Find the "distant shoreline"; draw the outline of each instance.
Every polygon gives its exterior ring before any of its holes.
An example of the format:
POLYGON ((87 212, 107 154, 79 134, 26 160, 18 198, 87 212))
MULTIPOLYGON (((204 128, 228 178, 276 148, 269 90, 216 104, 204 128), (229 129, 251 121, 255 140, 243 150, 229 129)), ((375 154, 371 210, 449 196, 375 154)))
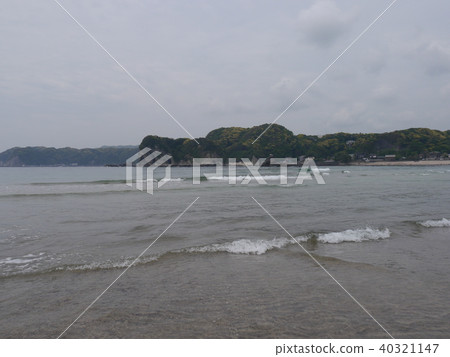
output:
POLYGON ((395 161, 373 162, 353 162, 348 164, 348 166, 443 166, 450 165, 450 160, 432 160, 428 161, 426 160, 423 160, 419 161, 395 161))
MULTIPOLYGON (((391 161, 369 162, 360 162, 340 163, 336 163, 316 162, 317 167, 331 167, 354 166, 363 166, 361 167, 370 166, 450 166, 450 160, 423 160, 419 161, 391 161)), ((67 165, 45 165, 37 166, 32 165, 12 166, 0 166, 0 168, 62 168, 77 168, 95 167, 118 168, 122 168, 126 167, 124 163, 119 165, 79 165, 75 166, 67 165)), ((171 166, 172 167, 192 167, 192 165, 189 165, 161 165, 161 167, 171 166)), ((241 163, 237 163, 236 166, 239 167, 245 167, 245 165, 241 163)), ((205 167, 209 166, 215 167, 215 165, 201 165, 205 167)), ((228 164, 223 164, 223 167, 228 167, 228 164)), ((269 166, 262 166, 265 167, 271 167, 269 166)), ((301 164, 298 166, 301 167, 301 164)))

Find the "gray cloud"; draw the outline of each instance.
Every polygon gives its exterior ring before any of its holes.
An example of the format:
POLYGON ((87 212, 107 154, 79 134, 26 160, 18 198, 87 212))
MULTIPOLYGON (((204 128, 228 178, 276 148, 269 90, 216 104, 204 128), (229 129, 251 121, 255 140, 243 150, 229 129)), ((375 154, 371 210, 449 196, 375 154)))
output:
POLYGON ((385 85, 381 85, 373 89, 372 93, 372 97, 374 100, 379 102, 380 104, 387 105, 395 101, 397 92, 394 87, 385 85))
POLYGON ((426 71, 429 75, 441 75, 446 74, 450 72, 450 46, 434 41, 432 41, 423 48, 424 61, 425 65, 426 71))
POLYGON ((310 7, 301 11, 299 15, 299 27, 302 33, 308 41, 310 41, 317 45, 327 47, 334 43, 337 39, 347 32, 348 32, 352 23, 353 15, 343 11, 338 7, 336 2, 328 0, 322 0, 313 3, 310 7))
MULTIPOLYGON (((388 2, 363 2, 355 0, 282 2, 264 1, 155 1, 64 0, 62 4, 195 136, 203 136, 216 127, 229 126, 250 126, 273 121, 339 53, 387 6, 388 2)), ((176 137, 187 136, 136 84, 51 1, 22 0, 7 2, 0 13, 0 151, 15 146, 37 145, 82 147, 121 144, 137 144, 147 134, 176 137)), ((446 15, 450 10, 450 4, 443 0, 428 2, 412 0, 407 3, 399 2, 294 105, 278 122, 296 133, 319 134, 340 131, 383 131, 418 126, 448 129, 450 75, 449 26, 446 15)))

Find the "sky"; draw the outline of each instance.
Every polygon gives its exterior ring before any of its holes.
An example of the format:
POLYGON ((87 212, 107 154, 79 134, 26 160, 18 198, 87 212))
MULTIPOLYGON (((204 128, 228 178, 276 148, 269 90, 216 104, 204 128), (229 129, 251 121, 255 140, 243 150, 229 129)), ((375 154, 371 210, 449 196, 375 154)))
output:
MULTIPOLYGON (((249 127, 271 122, 390 4, 392 0, 271 0, 184 1, 158 0, 58 0, 117 61, 132 74, 155 99, 195 137, 202 137, 215 128, 233 126, 249 127)), ((2 3, 0 17, 0 152, 14 146, 97 147, 104 145, 138 145, 145 135, 190 137, 53 1, 16 0, 2 3)), ((450 130, 450 2, 443 0, 398 0, 277 122, 295 133, 322 135, 337 132, 383 132, 414 127, 426 127, 442 130, 450 130)))

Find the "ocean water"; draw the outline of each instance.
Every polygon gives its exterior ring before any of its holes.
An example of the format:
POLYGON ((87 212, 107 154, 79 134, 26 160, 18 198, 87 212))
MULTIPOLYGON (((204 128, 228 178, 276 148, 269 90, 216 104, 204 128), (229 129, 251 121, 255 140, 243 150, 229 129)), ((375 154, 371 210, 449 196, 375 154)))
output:
MULTIPOLYGON (((279 185, 279 172, 274 167, 260 170, 268 184, 228 185, 226 177, 210 177, 193 186, 191 168, 172 168, 172 180, 151 195, 125 186, 125 168, 0 168, 0 338, 56 338, 198 197, 196 201, 89 310, 64 333, 63 338, 387 338, 386 330, 395 338, 446 338, 450 337, 449 284, 450 258, 450 166, 437 167, 331 167, 321 171, 326 184, 318 185, 314 179, 298 186, 292 183, 299 169, 293 168, 288 172, 289 185, 279 185), (298 244, 256 203, 255 199, 297 240, 298 244), (336 282, 340 283, 372 316, 368 315, 336 282), (337 280, 331 278, 322 267, 337 280)), ((238 168, 239 183, 247 173, 238 168)))

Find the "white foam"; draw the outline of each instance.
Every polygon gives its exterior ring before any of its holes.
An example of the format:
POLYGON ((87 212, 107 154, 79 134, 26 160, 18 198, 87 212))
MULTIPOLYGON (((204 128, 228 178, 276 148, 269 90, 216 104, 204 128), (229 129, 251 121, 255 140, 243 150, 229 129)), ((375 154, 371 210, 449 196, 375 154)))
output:
POLYGON ((33 254, 29 254, 18 258, 10 257, 5 258, 0 260, 0 266, 3 265, 26 265, 33 262, 42 260, 43 259, 42 255, 46 254, 44 253, 40 253, 37 255, 33 254))
POLYGON ((330 171, 330 168, 319 168, 317 169, 321 172, 326 172, 330 171))
POLYGON ((294 177, 288 177, 284 175, 264 175, 261 177, 265 180, 271 181, 274 180, 278 180, 290 178, 296 178, 294 177))
MULTIPOLYGON (((195 247, 183 249, 174 253, 202 253, 225 252, 236 254, 251 254, 260 255, 274 249, 280 249, 297 242, 306 242, 311 239, 311 235, 304 235, 295 237, 295 241, 287 238, 275 238, 271 240, 255 240, 243 239, 220 244, 213 244, 200 247, 195 247)), ((390 232, 387 228, 380 230, 368 227, 364 229, 347 230, 340 232, 334 232, 317 235, 317 241, 324 243, 361 242, 371 240, 385 239, 390 237, 390 232)))
POLYGON ((429 220, 422 222, 417 222, 421 225, 428 228, 433 227, 450 227, 450 220, 446 219, 447 218, 443 218, 440 220, 429 220))
MULTIPOLYGON (((182 178, 164 178, 159 181, 160 183, 163 182, 181 182, 185 180, 182 178)), ((155 181, 157 181, 156 179, 155 181)))
MULTIPOLYGON (((288 177, 284 175, 261 175, 256 177, 261 178, 267 181, 271 181, 284 179, 291 178, 296 178, 296 176, 288 177)), ((208 180, 219 181, 229 181, 230 177, 228 176, 208 176, 207 178, 208 180)), ((242 181, 248 176, 246 175, 242 175, 240 176, 236 176, 236 181, 242 181)), ((256 179, 251 175, 250 174, 251 179, 254 180, 256 179)))
POLYGON ((9 257, 1 261, 0 262, 0 263, 5 264, 27 264, 35 260, 36 259, 27 259, 13 258, 9 257))
MULTIPOLYGON (((121 269, 126 268, 133 264, 139 265, 153 262, 158 260, 167 254, 206 253, 214 253, 221 252, 233 254, 256 255, 261 255, 275 249, 281 249, 291 245, 295 245, 296 242, 303 243, 311 240, 314 234, 295 237, 295 240, 287 238, 275 238, 271 240, 259 240, 241 239, 224 243, 220 243, 174 250, 157 255, 144 256, 136 261, 134 257, 125 257, 117 261, 110 260, 74 265, 66 265, 49 268, 49 271, 86 271, 110 269, 121 269)), ((372 240, 384 239, 390 237, 390 232, 387 228, 382 230, 374 229, 368 227, 364 229, 351 229, 339 232, 326 233, 317 235, 317 241, 321 243, 329 243, 333 244, 345 242, 360 242, 372 240)), ((0 265, 4 270, 3 275, 11 273, 22 274, 35 271, 40 263, 29 265, 45 258, 45 253, 30 254, 17 258, 10 257, 0 260, 0 265), (15 270, 20 267, 20 271, 15 270)), ((445 222, 446 226, 450 226, 450 221, 444 219, 441 221, 426 221, 429 222, 445 222)))
MULTIPOLYGON (((206 176, 207 180, 218 181, 227 181, 231 178, 228 176, 206 176)), ((243 180, 245 176, 237 176, 236 179, 239 180, 243 180)))
POLYGON ((364 229, 357 229, 353 230, 351 229, 340 232, 334 232, 322 234, 319 234, 317 240, 323 243, 331 243, 333 244, 345 242, 361 242, 371 240, 385 239, 390 237, 390 231, 386 228, 382 230, 375 229, 368 227, 364 229))
POLYGON ((265 253, 270 250, 277 248, 282 248, 290 244, 295 243, 291 240, 286 238, 276 238, 272 240, 251 240, 245 239, 237 240, 232 242, 219 244, 214 244, 201 247, 196 247, 188 248, 183 250, 184 252, 193 253, 225 252, 236 254, 249 254, 260 255, 265 253))
MULTIPOLYGON (((219 244, 214 244, 198 247, 194 247, 171 251, 167 253, 181 254, 186 253, 204 253, 225 252, 235 254, 249 254, 260 255, 265 253, 270 250, 277 248, 282 248, 294 242, 292 240, 285 238, 276 238, 272 240, 256 240, 254 241, 246 239, 237 240, 232 242, 219 244)), ((112 261, 94 262, 85 264, 66 266, 57 267, 55 271, 85 271, 109 269, 127 268, 129 266, 134 262, 135 258, 130 257, 119 261, 112 261)), ((136 265, 145 264, 156 261, 162 256, 160 255, 141 257, 139 260, 135 262, 136 265)))
POLYGON ((140 180, 138 179, 134 182, 136 183, 140 183, 159 182, 163 181, 164 182, 179 182, 184 181, 184 178, 166 178, 158 179, 154 178, 152 179, 146 179, 140 180))

